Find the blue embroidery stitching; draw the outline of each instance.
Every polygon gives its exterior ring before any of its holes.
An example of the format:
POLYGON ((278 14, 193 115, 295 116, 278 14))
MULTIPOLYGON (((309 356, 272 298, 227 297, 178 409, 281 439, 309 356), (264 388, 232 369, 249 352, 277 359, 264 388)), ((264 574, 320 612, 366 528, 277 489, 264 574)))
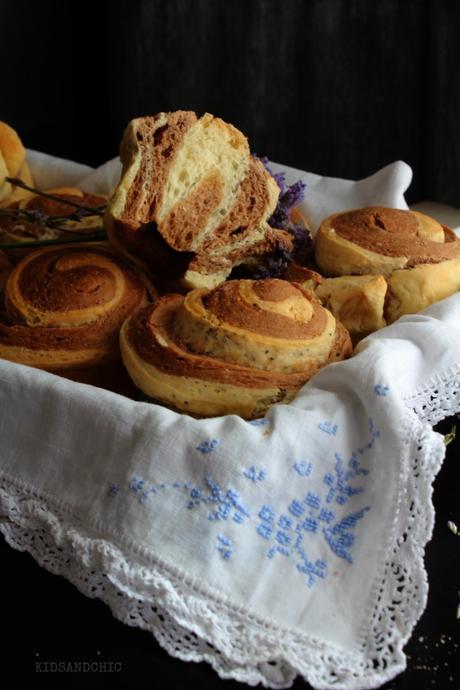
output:
MULTIPOLYGON (((352 485, 352 481, 361 475, 366 476, 369 471, 361 466, 358 457, 373 447, 375 441, 379 436, 379 432, 375 427, 371 417, 368 421, 370 441, 353 451, 348 460, 344 461, 340 454, 335 452, 335 469, 323 475, 323 480, 328 492, 323 496, 313 491, 307 491, 303 496, 291 499, 286 512, 278 515, 272 506, 264 503, 256 514, 259 519, 256 525, 256 533, 269 544, 265 556, 270 559, 278 555, 291 559, 297 570, 306 576, 306 585, 311 588, 318 579, 327 577, 328 568, 326 560, 311 558, 306 548, 305 539, 317 539, 322 535, 326 543, 334 554, 348 563, 352 563, 351 550, 355 541, 354 529, 370 508, 366 506, 343 517, 337 518, 332 506, 346 504, 350 498, 364 492, 364 487, 352 485)), ((242 524, 252 517, 250 511, 241 501, 239 492, 230 487, 224 490, 209 474, 204 477, 204 486, 178 481, 167 483, 148 482, 135 474, 129 482, 128 488, 142 505, 150 496, 159 496, 169 489, 186 494, 188 509, 195 509, 205 505, 208 509, 207 518, 211 521, 231 520, 238 524, 242 524)), ((233 553, 233 541, 221 532, 217 537, 217 548, 223 560, 229 560, 233 553)), ((266 470, 253 465, 245 470, 241 473, 256 485, 266 478, 266 470)), ((302 460, 292 464, 291 469, 302 477, 311 476, 313 463, 302 460)), ((207 454, 215 449, 220 442, 216 439, 203 442, 197 449, 207 454)), ((111 484, 107 492, 110 497, 119 494, 119 485, 111 484)), ((327 427, 320 429, 334 436, 338 427, 326 423, 327 427)))
POLYGON ((209 439, 211 440, 206 440, 202 442, 197 446, 196 445, 196 450, 197 450, 205 454, 209 453, 215 450, 218 446, 220 442, 218 439, 209 439))
POLYGON ((378 384, 374 386, 374 391, 376 395, 386 397, 389 392, 389 386, 380 384, 378 384))
POLYGON ((326 540, 333 552, 338 556, 351 564, 353 560, 348 550, 353 546, 356 536, 349 531, 355 527, 358 522, 370 508, 368 505, 360 510, 345 517, 336 524, 333 528, 325 527, 323 530, 326 540))
POLYGON ((266 470, 262 469, 258 470, 254 464, 251 467, 243 471, 243 475, 255 483, 262 481, 266 478, 266 470))
POLYGON ((248 423, 254 426, 262 426, 270 424, 270 420, 269 420, 265 418, 263 418, 259 419, 249 420, 248 423))
POLYGON ((312 462, 300 461, 296 462, 293 466, 294 470, 301 476, 306 477, 310 476, 313 468, 312 462))
POLYGON ((319 429, 328 434, 334 436, 336 435, 338 429, 338 425, 336 424, 332 425, 331 423, 327 421, 322 421, 318 426, 319 429))
POLYGON ((231 540, 223 534, 219 534, 217 537, 218 544, 217 549, 224 560, 230 560, 233 553, 233 544, 231 540))
POLYGON ((195 486, 191 491, 190 496, 191 499, 188 505, 188 509, 192 509, 202 504, 211 504, 216 505, 216 509, 208 511, 208 519, 212 521, 217 520, 227 520, 230 516, 237 523, 243 523, 246 517, 250 517, 250 512, 238 501, 239 497, 239 493, 230 487, 225 493, 217 483, 213 481, 211 475, 206 475, 205 481, 208 493, 204 493, 205 490, 195 486))

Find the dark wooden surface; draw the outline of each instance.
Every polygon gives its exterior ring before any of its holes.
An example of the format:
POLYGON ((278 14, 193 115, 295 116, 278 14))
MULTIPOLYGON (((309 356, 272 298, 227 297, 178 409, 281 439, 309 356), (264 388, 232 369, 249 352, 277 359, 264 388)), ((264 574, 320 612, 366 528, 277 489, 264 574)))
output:
POLYGON ((352 178, 363 177, 395 159, 404 159, 413 167, 415 175, 408 199, 413 202, 427 198, 460 206, 460 3, 456 0, 256 0, 124 0, 72 3, 53 1, 4 0, 0 4, 0 46, 2 65, 0 84, 0 118, 16 126, 27 146, 96 165, 115 155, 125 125, 134 116, 182 108, 210 112, 236 124, 248 135, 253 150, 271 159, 322 174, 352 178))

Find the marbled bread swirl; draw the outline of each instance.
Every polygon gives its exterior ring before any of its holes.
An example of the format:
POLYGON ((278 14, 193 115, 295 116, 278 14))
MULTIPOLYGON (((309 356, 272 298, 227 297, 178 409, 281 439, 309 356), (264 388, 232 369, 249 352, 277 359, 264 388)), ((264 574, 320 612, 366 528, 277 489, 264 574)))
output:
POLYGON ((322 272, 329 276, 365 274, 380 274, 388 277, 395 269, 412 268, 421 264, 432 264, 460 259, 460 242, 452 230, 420 212, 375 206, 334 214, 323 221, 318 231, 315 241, 315 260, 322 272))
POLYGON ((212 290, 196 289, 183 296, 174 294, 161 297, 156 306, 143 309, 126 321, 120 332, 121 349, 124 363, 135 384, 150 397, 193 415, 208 416, 234 413, 246 418, 261 416, 272 403, 290 401, 302 385, 324 365, 351 355, 351 345, 348 332, 311 294, 298 285, 276 279, 261 280, 231 280, 212 290))
MULTIPOLYGON (((47 247, 29 254, 10 272, 5 289, 5 318, 0 324, 0 357, 78 380, 112 387, 107 379, 107 366, 120 360, 118 332, 123 321, 134 311, 148 303, 149 286, 141 276, 121 258, 102 246, 86 245, 67 245, 63 247, 47 247)), ((113 381, 115 389, 118 381, 113 381)))
POLYGON ((198 117, 191 111, 178 111, 134 119, 127 127, 120 148, 120 155, 123 166, 122 176, 107 208, 105 219, 108 235, 115 246, 148 265, 153 273, 164 270, 160 260, 156 261, 155 245, 151 252, 141 252, 138 248, 139 241, 131 235, 147 229, 147 236, 157 233, 168 247, 178 253, 189 253, 182 277, 187 287, 210 287, 225 280, 234 264, 252 252, 261 253, 287 241, 286 234, 270 227, 267 221, 275 209, 279 194, 279 186, 260 161, 251 156, 246 138, 236 128, 209 114, 198 117))
POLYGON ((387 280, 386 294, 382 294, 383 287, 379 286, 379 295, 374 295, 383 308, 382 315, 387 323, 392 323, 404 314, 415 313, 452 294, 460 289, 460 241, 451 229, 428 216, 419 212, 394 209, 383 207, 371 207, 334 214, 321 223, 315 242, 315 258, 318 265, 326 275, 342 277, 350 286, 353 282, 352 275, 369 275, 379 275, 387 280))

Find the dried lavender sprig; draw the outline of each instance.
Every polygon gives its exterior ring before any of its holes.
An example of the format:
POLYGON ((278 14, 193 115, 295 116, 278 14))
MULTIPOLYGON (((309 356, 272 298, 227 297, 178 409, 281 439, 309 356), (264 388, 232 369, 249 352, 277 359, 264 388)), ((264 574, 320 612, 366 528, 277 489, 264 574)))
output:
POLYGON ((6 180, 13 185, 47 198, 58 202, 67 204, 79 209, 90 212, 89 215, 101 215, 106 205, 93 208, 88 206, 88 207, 78 203, 66 200, 64 201, 58 196, 44 192, 28 185, 18 178, 5 177, 6 180))
MULTIPOLYGON (((65 228, 59 225, 59 223, 74 220, 78 222, 82 221, 82 216, 77 216, 77 214, 71 214, 64 216, 49 216, 45 214, 40 210, 8 209, 0 209, 0 218, 5 217, 20 222, 29 222, 40 226, 70 234, 81 235, 81 230, 65 228)), ((88 216, 96 215, 91 213, 88 216)))

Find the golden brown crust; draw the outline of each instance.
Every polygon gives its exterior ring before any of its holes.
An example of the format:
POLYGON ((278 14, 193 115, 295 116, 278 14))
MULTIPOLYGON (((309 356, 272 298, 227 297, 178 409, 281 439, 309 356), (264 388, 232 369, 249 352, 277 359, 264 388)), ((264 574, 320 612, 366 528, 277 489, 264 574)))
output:
POLYGON ((0 203, 3 204, 10 196, 12 192, 12 187, 10 183, 6 181, 6 177, 17 177, 25 160, 25 149, 17 133, 11 126, 4 122, 0 121, 0 203))
POLYGON ((375 273, 387 276, 397 269, 414 267, 419 264, 437 263, 452 259, 460 258, 460 241, 450 229, 422 213, 376 206, 334 214, 321 223, 315 242, 315 258, 320 268, 328 275, 342 275, 375 273))
MULTIPOLYGON (((293 339, 311 338, 321 333, 326 325, 326 318, 325 311, 320 307, 319 302, 312 302, 313 314, 308 320, 292 318, 290 313, 283 314, 261 308, 257 302, 249 303, 241 292, 238 281, 229 281, 222 285, 219 290, 214 290, 203 298, 204 307, 219 320, 247 331, 274 337, 293 339)), ((252 286, 255 295, 260 298, 261 302, 283 302, 292 298, 299 298, 299 293, 303 296, 300 286, 284 281, 275 279, 269 281, 265 280, 255 281, 252 286)))
POLYGON ((196 414, 211 409, 205 395, 213 395, 216 385, 220 395, 214 403, 214 414, 231 411, 244 416, 261 413, 267 408, 263 400, 288 399, 322 366, 350 355, 351 345, 348 333, 318 302, 310 300, 300 286, 273 279, 264 281, 229 281, 212 291, 194 290, 186 296, 168 295, 162 297, 154 308, 144 308, 124 325, 121 342, 124 360, 137 385, 147 393, 169 404, 196 414), (228 402, 238 386, 244 403, 228 402), (187 408, 179 400, 187 398, 187 408))
POLYGON ((383 207, 370 207, 336 215, 333 225, 336 233, 345 239, 355 243, 364 248, 389 256, 408 256, 408 266, 412 266, 422 263, 434 263, 451 258, 460 257, 460 243, 453 232, 447 226, 442 226, 444 231, 444 242, 434 241, 420 233, 420 218, 414 212, 383 207))
POLYGON ((80 245, 41 249, 29 255, 16 266, 9 276, 6 287, 6 320, 0 323, 0 357, 10 360, 65 374, 73 368, 80 369, 119 358, 118 331, 123 321, 134 311, 147 302, 147 292, 143 280, 121 259, 108 250, 80 245))
POLYGON ((380 275, 362 275, 358 276, 345 276, 325 279, 315 288, 315 293, 325 307, 331 311, 338 320, 342 322, 351 334, 363 336, 385 326, 384 309, 388 285, 384 277, 380 275))
POLYGON ((4 122, 0 121, 0 153, 5 161, 9 176, 14 177, 18 174, 25 159, 25 150, 20 138, 16 131, 11 126, 4 122))

